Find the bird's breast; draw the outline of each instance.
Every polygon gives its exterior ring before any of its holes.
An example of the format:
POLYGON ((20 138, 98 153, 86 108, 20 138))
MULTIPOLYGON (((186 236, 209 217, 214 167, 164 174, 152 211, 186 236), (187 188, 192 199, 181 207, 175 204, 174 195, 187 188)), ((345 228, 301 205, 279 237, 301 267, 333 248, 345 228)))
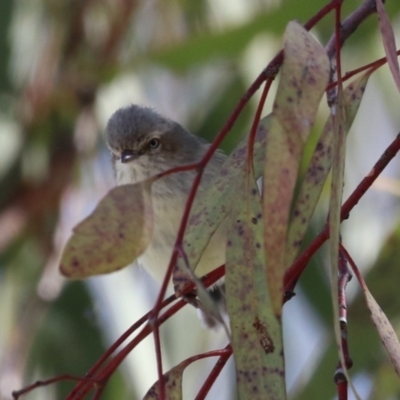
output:
POLYGON ((178 193, 174 196, 168 196, 152 195, 154 218, 154 222, 152 239, 147 249, 139 258, 139 262, 157 281, 161 282, 164 278, 172 253, 183 213, 186 204, 187 194, 178 193))

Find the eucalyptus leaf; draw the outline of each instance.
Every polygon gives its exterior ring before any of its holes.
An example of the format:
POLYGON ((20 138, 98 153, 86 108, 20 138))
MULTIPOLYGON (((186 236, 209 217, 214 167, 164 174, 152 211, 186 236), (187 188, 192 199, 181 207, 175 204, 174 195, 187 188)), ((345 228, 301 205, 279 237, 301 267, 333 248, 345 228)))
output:
POLYGON ((95 275, 113 272, 125 267, 134 261, 147 247, 151 239, 153 226, 153 214, 151 196, 150 192, 152 180, 147 180, 137 184, 118 186, 110 191, 99 203, 93 213, 74 228, 72 236, 67 243, 62 256, 60 267, 61 273, 69 278, 80 279, 95 275))
MULTIPOLYGON (((318 141, 304 179, 301 185, 292 213, 287 242, 286 257, 286 266, 291 265, 297 255, 312 216, 322 191, 324 185, 332 165, 333 152, 332 149, 332 142, 334 133, 333 126, 333 117, 330 115, 325 125, 322 133, 318 141)), ((346 132, 348 132, 353 122, 359 108, 371 71, 363 75, 347 86, 343 93, 344 97, 344 105, 346 116, 345 122, 346 128, 346 132)))
POLYGON ((269 296, 265 270, 265 256, 262 245, 263 233, 261 198, 252 171, 245 167, 235 181, 235 200, 232 204, 232 211, 229 217, 226 268, 226 297, 232 335, 232 343, 236 366, 238 390, 240 399, 286 399, 282 334, 279 320, 275 317, 269 296))

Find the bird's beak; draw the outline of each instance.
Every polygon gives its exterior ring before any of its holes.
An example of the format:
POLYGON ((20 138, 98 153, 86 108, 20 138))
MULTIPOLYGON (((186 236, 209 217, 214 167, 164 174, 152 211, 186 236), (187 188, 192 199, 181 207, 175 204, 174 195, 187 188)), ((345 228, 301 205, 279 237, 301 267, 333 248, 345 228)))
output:
POLYGON ((127 163, 136 159, 139 157, 139 153, 132 150, 123 150, 121 154, 121 162, 123 163, 127 163))

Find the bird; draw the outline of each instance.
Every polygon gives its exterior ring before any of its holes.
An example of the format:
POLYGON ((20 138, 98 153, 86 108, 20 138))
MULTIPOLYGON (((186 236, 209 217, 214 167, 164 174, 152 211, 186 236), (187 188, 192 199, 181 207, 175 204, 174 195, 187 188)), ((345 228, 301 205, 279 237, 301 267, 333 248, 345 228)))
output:
MULTIPOLYGON (((117 185, 135 184, 175 167, 199 162, 210 147, 210 143, 190 132, 178 123, 158 113, 152 108, 131 104, 114 112, 108 121, 106 129, 106 141, 111 154, 117 185)), ((152 238, 146 250, 138 257, 137 262, 143 268, 159 283, 163 281, 172 255, 178 231, 191 187, 196 174, 194 170, 167 175, 152 182, 151 195, 154 217, 152 238)), ((196 268, 196 274, 200 277, 225 263, 225 236, 222 230, 218 230, 211 239, 196 268)), ((218 149, 207 164, 200 183, 199 192, 206 190, 226 159, 226 155, 218 149)), ((203 308, 200 299, 187 296, 186 300, 200 310, 199 315, 204 325, 211 328, 219 325, 219 319, 203 308)), ((225 298, 225 289, 223 281, 220 281, 208 290, 219 311, 226 313, 225 298)))

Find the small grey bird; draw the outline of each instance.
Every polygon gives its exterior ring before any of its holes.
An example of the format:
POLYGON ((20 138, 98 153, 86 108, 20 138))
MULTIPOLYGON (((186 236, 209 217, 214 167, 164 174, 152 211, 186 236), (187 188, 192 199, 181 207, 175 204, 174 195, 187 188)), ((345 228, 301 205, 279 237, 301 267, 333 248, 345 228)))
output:
MULTIPOLYGON (((192 134, 179 124, 160 115, 150 108, 131 105, 115 112, 108 121, 107 128, 107 143, 112 154, 117 183, 119 185, 136 183, 162 172, 178 166, 190 164, 200 161, 211 144, 192 134)), ((138 259, 138 263, 146 269, 157 281, 162 282, 169 264, 182 216, 185 208, 188 195, 195 177, 196 171, 188 171, 169 175, 155 181, 152 185, 152 198, 154 214, 154 227, 152 240, 145 252, 138 259)), ((218 232, 213 237, 203 254, 196 269, 196 275, 201 276, 225 263, 225 236, 218 232)), ((222 152, 217 151, 206 167, 199 189, 200 191, 205 189, 226 158, 222 152)), ((219 285, 210 290, 214 300, 224 304, 224 287, 219 285)), ((210 327, 216 325, 216 320, 211 316, 202 314, 202 320, 210 327)), ((201 306, 197 301, 194 305, 201 306)))

